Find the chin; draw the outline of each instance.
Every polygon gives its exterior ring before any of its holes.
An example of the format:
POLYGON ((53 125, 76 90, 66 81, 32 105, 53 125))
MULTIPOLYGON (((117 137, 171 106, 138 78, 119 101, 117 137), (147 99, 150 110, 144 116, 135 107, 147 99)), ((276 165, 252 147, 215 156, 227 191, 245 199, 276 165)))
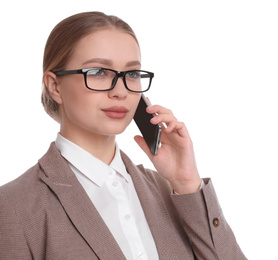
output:
POLYGON ((104 124, 103 129, 104 131, 102 133, 102 134, 107 135, 118 135, 124 132, 127 127, 130 124, 126 124, 120 123, 122 124, 118 124, 114 123, 116 124, 110 124, 105 126, 104 124))
POLYGON ((114 129, 111 131, 111 135, 117 135, 121 134, 125 131, 126 127, 124 128, 118 129, 114 129))

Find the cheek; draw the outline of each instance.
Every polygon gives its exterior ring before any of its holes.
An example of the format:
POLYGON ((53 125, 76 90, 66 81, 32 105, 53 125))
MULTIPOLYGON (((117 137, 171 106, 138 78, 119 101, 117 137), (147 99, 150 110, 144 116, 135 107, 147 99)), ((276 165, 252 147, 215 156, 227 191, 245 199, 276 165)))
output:
POLYGON ((97 99, 94 97, 92 92, 84 87, 77 85, 73 86, 71 85, 67 85, 65 90, 63 94, 62 95, 63 102, 62 106, 65 113, 67 117, 75 121, 78 120, 83 120, 88 118, 95 110, 97 102, 97 99))
POLYGON ((133 118, 137 108, 138 104, 140 100, 141 95, 140 94, 136 95, 136 94, 131 98, 130 99, 130 103, 131 105, 129 106, 130 108, 129 118, 128 116, 129 124, 130 122, 133 118))
POLYGON ((133 115, 134 115, 140 100, 141 96, 140 94, 135 94, 132 101, 133 107, 132 105, 133 115))

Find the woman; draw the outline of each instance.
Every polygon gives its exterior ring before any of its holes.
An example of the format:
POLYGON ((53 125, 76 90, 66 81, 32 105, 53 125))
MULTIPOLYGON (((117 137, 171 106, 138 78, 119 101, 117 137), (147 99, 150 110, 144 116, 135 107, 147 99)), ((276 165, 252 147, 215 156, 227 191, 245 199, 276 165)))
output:
POLYGON ((46 44, 43 64, 44 68, 42 102, 47 113, 60 123, 60 131, 55 142, 37 164, 17 179, 1 187, 0 192, 0 259, 180 259, 245 259, 223 215, 210 180, 200 178, 195 161, 192 143, 185 125, 177 120, 170 110, 158 105, 147 108, 147 113, 158 114, 150 122, 154 124, 163 123, 160 148, 156 156, 152 155, 143 138, 137 135, 134 139, 149 157, 158 173, 133 164, 127 156, 116 145, 115 136, 123 132, 132 120, 143 91, 147 90, 151 81, 152 73, 141 70, 141 55, 138 42, 132 29, 123 21, 116 17, 97 12, 88 12, 72 16, 59 23, 52 31, 46 44), (148 84, 138 87, 142 73, 148 84))

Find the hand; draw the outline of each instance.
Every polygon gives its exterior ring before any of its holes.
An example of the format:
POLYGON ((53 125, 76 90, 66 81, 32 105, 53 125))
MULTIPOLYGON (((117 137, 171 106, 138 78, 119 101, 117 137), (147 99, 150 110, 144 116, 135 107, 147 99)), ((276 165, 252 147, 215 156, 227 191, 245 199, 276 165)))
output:
POLYGON ((142 136, 135 136, 134 139, 151 160, 158 173, 163 177, 168 180, 175 191, 180 194, 187 194, 195 192, 199 189, 202 181, 198 172, 193 149, 193 145, 186 127, 183 123, 178 121, 170 110, 158 105, 147 107, 147 112, 151 114, 158 114, 153 118, 151 119, 151 123, 155 124, 162 123, 161 146, 155 156, 150 152, 150 150, 142 136), (166 128, 163 124, 167 126, 166 128))

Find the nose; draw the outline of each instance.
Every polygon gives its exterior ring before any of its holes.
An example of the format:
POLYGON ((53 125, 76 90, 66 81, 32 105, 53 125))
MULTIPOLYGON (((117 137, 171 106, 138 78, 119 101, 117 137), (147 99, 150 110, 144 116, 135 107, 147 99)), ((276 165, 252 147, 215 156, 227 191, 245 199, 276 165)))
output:
POLYGON ((112 84, 115 87, 112 90, 108 91, 108 94, 110 98, 119 99, 124 99, 128 95, 128 91, 125 86, 124 83, 123 78, 122 76, 118 77, 120 76, 114 78, 112 84))

